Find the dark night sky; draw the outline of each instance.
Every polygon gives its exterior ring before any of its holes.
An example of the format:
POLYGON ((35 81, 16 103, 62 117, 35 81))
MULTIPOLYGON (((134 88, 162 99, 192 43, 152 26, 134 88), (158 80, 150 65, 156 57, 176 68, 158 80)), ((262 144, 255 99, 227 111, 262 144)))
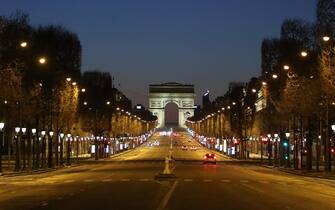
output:
POLYGON ((260 69, 260 46, 263 38, 279 36, 281 22, 286 18, 299 18, 311 21, 315 19, 316 0, 95 0, 59 0, 55 1, 37 0, 30 1, 18 0, 0 0, 0 15, 9 15, 17 9, 30 13, 32 25, 47 24, 61 24, 79 35, 83 48, 83 57, 82 70, 99 69, 110 72, 115 76, 117 83, 121 83, 121 89, 136 103, 147 104, 148 85, 151 83, 176 82, 196 84, 198 103, 201 98, 200 94, 209 88, 212 97, 224 94, 230 81, 247 81, 250 77, 259 75, 260 69))

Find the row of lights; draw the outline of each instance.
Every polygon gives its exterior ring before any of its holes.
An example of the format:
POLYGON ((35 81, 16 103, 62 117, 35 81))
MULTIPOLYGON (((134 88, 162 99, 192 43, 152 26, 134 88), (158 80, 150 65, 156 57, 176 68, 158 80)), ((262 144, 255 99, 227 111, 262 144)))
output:
MULTIPOLYGON (((328 42, 330 41, 330 37, 328 36, 323 36, 322 39, 324 42, 328 42)), ((301 51, 300 55, 303 57, 307 57, 308 56, 308 52, 306 51, 301 51)), ((286 64, 287 65, 283 65, 283 69, 287 71, 288 70, 290 70, 290 66, 286 64)), ((278 75, 277 74, 273 74, 272 77, 273 79, 277 79, 278 77, 278 75)), ((313 77, 315 76, 310 76, 311 79, 315 78, 313 77)))
MULTIPOLYGON (((39 63, 43 65, 46 64, 47 60, 45 57, 39 57, 38 60, 39 63)), ((24 41, 23 40, 20 44, 20 47, 23 48, 27 48, 28 46, 28 42, 24 41)))

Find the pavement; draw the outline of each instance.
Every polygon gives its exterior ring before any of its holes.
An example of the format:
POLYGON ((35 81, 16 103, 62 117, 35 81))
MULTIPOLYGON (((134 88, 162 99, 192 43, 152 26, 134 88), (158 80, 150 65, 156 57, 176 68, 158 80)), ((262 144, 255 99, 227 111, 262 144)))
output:
POLYGON ((227 209, 236 209, 240 210, 249 209, 300 209, 335 210, 335 181, 331 180, 300 176, 251 164, 243 164, 217 153, 218 161, 217 165, 203 164, 201 159, 205 153, 211 152, 199 145, 185 132, 180 132, 178 137, 170 137, 155 135, 145 144, 136 149, 104 161, 82 163, 76 167, 53 171, 48 173, 15 177, 0 177, 0 210, 45 209, 72 209, 110 209, 117 210, 122 209, 159 210, 177 210, 190 209, 194 210, 227 209), (172 155, 174 160, 171 167, 177 178, 172 180, 156 180, 155 176, 164 170, 164 158, 169 155, 172 141, 172 155), (182 150, 182 145, 198 147, 196 151, 182 150))

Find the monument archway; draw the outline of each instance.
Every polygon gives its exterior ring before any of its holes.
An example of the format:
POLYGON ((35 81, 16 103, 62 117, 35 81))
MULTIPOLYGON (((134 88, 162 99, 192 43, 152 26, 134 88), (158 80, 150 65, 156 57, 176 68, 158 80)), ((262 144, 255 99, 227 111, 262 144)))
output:
POLYGON ((157 127, 160 128, 165 127, 165 108, 167 104, 171 103, 175 103, 178 108, 178 126, 184 128, 186 127, 185 123, 188 117, 194 116, 194 102, 195 100, 194 85, 188 85, 176 83, 165 83, 158 85, 149 85, 149 109, 158 119, 158 123, 157 127))

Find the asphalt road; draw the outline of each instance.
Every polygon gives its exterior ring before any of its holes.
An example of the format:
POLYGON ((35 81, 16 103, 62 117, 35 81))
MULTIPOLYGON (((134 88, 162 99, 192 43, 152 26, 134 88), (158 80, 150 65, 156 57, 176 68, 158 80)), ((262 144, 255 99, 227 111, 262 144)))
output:
POLYGON ((239 210, 248 209, 315 209, 319 210, 328 209, 335 210, 335 181, 303 177, 284 173, 271 169, 250 164, 242 164, 218 154, 218 165, 203 165, 201 161, 204 154, 210 152, 200 146, 185 133, 180 133, 180 137, 163 137, 156 135, 151 138, 149 142, 136 149, 106 160, 97 162, 93 161, 84 162, 78 166, 38 175, 0 178, 0 209, 58 209, 66 210, 85 209, 136 209, 140 210, 161 209, 177 210, 186 209, 190 210, 197 209, 235 209, 239 210), (171 141, 172 143, 172 155, 175 160, 171 167, 178 178, 174 180, 156 180, 155 176, 164 169, 163 159, 169 155, 171 141), (198 147, 196 151, 182 150, 181 145, 198 147))

